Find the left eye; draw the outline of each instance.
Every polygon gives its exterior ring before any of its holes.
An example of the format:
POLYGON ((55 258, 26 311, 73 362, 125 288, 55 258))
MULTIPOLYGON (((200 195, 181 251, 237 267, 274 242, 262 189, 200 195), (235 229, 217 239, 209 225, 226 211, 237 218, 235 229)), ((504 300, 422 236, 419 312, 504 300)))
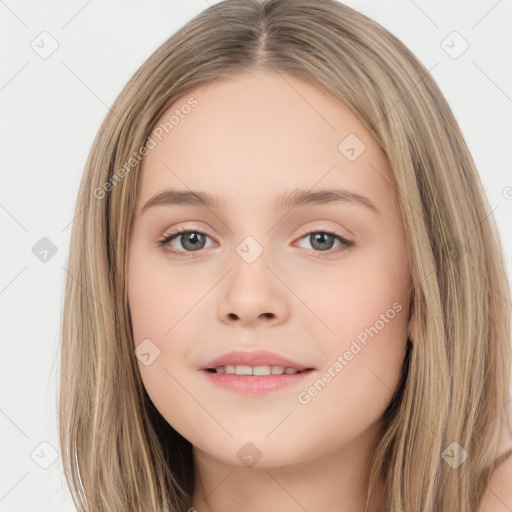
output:
MULTIPOLYGON (((190 252, 197 252, 205 247, 205 239, 210 237, 202 232, 194 230, 180 230, 164 237, 158 244, 167 251, 179 256, 184 256, 190 252), (175 239, 181 240, 181 245, 184 250, 174 248, 171 243, 175 239)), ((299 240, 307 238, 310 242, 315 252, 327 252, 331 254, 345 250, 354 245, 354 243, 337 233, 329 231, 313 231, 303 235, 299 240), (338 246, 338 250, 332 250, 335 239, 339 239, 341 248, 338 246)))
POLYGON ((326 252, 328 251, 332 254, 351 247, 353 243, 341 235, 334 232, 326 231, 315 231, 307 234, 301 237, 301 240, 305 238, 310 242, 314 249, 319 249, 320 252, 326 252), (332 247, 335 241, 337 238, 340 242, 341 249, 339 248, 336 250, 332 251, 332 247))

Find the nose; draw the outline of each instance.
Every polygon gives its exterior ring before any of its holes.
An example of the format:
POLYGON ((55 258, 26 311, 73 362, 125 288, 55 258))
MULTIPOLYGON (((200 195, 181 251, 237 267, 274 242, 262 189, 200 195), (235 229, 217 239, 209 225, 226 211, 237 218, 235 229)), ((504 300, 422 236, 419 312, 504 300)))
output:
POLYGON ((286 288, 275 274, 265 263, 261 257, 260 259, 250 264, 243 261, 238 262, 228 275, 222 289, 222 294, 218 310, 219 317, 223 322, 240 324, 246 326, 255 326, 260 324, 269 325, 276 325, 286 321, 288 314, 288 308, 285 295, 286 288))

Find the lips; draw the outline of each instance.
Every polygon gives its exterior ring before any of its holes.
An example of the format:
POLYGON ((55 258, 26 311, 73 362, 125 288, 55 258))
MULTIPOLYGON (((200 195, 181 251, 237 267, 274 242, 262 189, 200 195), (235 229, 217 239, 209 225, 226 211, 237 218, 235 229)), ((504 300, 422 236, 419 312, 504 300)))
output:
POLYGON ((259 351, 233 351, 222 355, 210 361, 200 368, 202 370, 209 370, 230 365, 237 366, 237 365, 252 366, 280 366, 286 368, 292 368, 301 371, 315 369, 311 366, 307 365, 292 360, 269 351, 261 350, 259 351))

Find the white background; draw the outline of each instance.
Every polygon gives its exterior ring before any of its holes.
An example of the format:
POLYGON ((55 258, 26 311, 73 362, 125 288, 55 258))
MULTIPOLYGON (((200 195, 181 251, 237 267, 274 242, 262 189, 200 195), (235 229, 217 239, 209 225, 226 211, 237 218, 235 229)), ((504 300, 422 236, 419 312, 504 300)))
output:
MULTIPOLYGON (((58 349, 62 295, 72 219, 78 187, 90 146, 107 110, 132 74, 166 38, 209 5, 206 0, 128 1, 98 0, 61 2, 0 0, 1 67, 0 72, 0 177, 0 227, 1 231, 0 300, 2 346, 0 412, 1 455, 0 480, 0 512, 73 511, 72 501, 62 483, 60 461, 52 462, 52 448, 58 451, 57 418, 58 349), (47 60, 40 57, 30 45, 45 30, 58 42, 58 48, 47 60), (32 253, 32 248, 42 237, 50 238, 58 252, 44 264, 32 253), (46 470, 39 465, 50 464, 46 470)), ((383 24, 416 54, 431 72, 450 104, 475 159, 501 234, 510 274, 511 269, 512 241, 512 161, 512 4, 511 0, 446 1, 420 0, 350 0, 345 3, 383 24), (440 43, 455 30, 469 43, 469 48, 455 60, 446 53, 440 43)))

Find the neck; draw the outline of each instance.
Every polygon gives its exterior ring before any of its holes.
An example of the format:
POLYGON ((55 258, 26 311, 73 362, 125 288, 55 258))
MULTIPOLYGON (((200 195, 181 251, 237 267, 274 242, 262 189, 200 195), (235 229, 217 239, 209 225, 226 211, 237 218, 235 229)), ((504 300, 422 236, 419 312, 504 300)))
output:
MULTIPOLYGON (((225 463, 209 454, 194 447, 193 452, 196 484, 194 489, 192 505, 197 512, 233 512, 243 510, 249 512, 265 512, 269 510, 280 510, 280 512, 295 512, 299 510, 335 510, 339 512, 365 512, 367 493, 367 464, 377 432, 377 425, 372 425, 369 429, 351 443, 316 457, 310 453, 310 457, 304 456, 301 462, 270 467, 257 464, 252 467, 225 463)), ((380 481, 381 487, 377 491, 380 496, 383 488, 380 481)))

